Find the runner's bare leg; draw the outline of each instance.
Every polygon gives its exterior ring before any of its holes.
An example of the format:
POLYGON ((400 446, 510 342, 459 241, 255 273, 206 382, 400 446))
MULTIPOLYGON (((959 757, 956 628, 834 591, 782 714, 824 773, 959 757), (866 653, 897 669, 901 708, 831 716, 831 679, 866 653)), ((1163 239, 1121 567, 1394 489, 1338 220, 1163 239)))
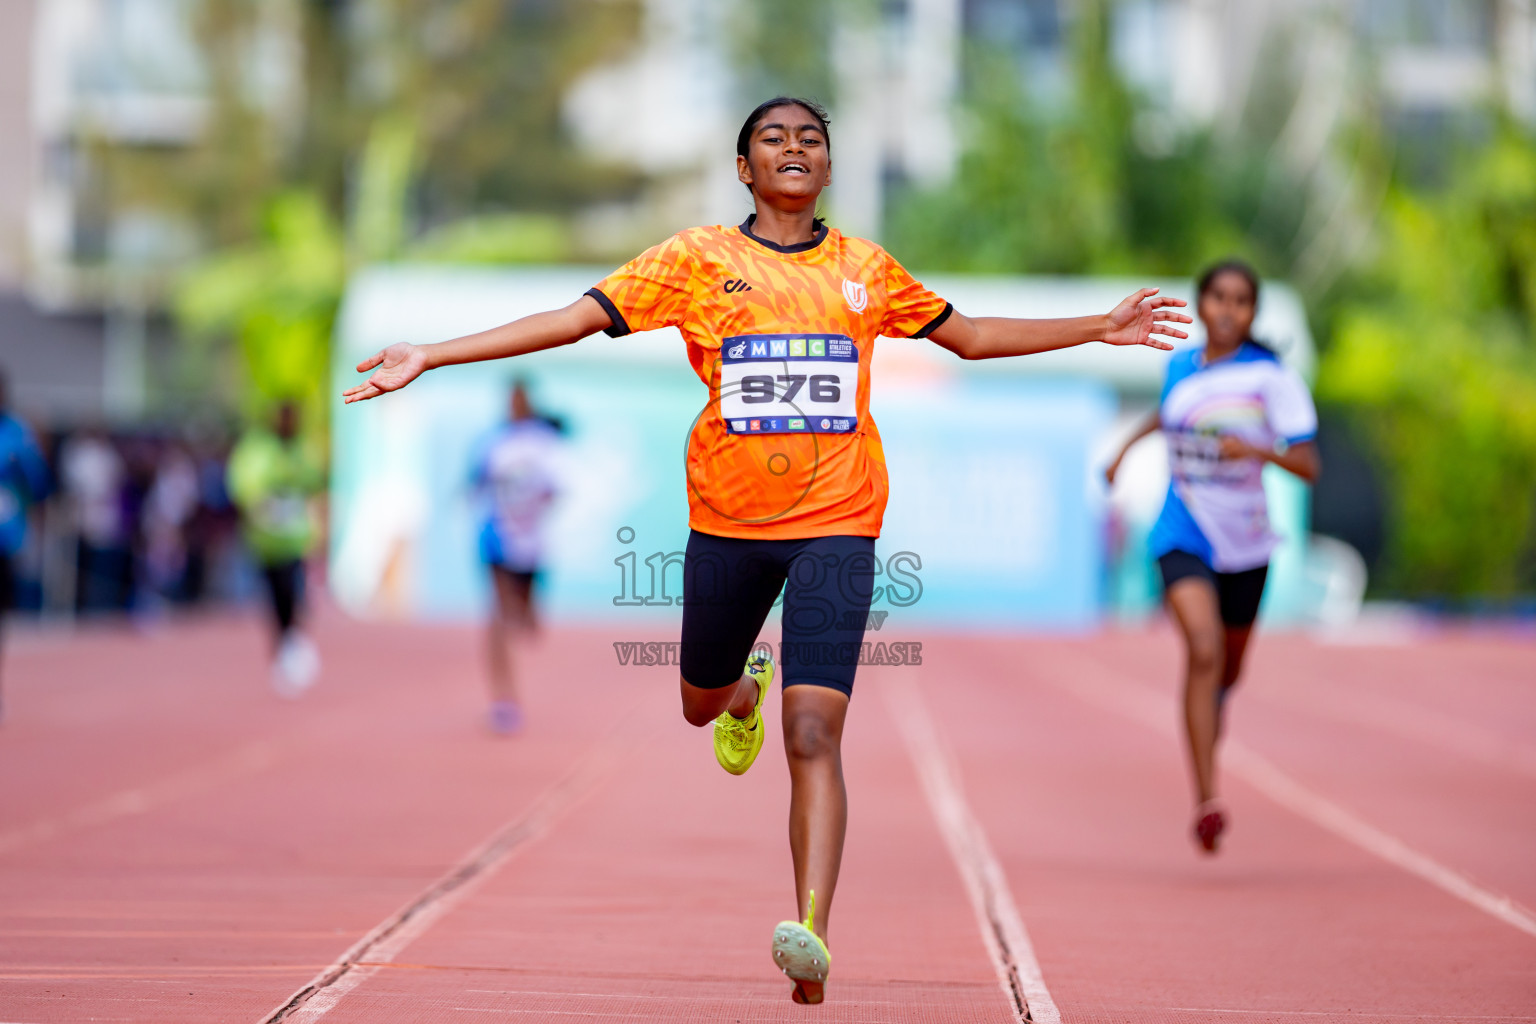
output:
MULTIPOLYGON (((783 733, 792 786, 789 831, 796 885, 797 919, 805 920, 812 890, 815 894, 814 932, 826 941, 847 826, 847 796, 842 770, 840 746, 849 698, 841 692, 827 687, 801 684, 783 689, 783 733)), ((819 997, 820 982, 797 982, 814 1003, 819 997)))
MULTIPOLYGON (((1218 691, 1223 700, 1236 684, 1240 676, 1246 652, 1253 630, 1252 624, 1245 626, 1224 626, 1224 653, 1223 670, 1218 691)), ((1217 735, 1219 740, 1224 724, 1224 714, 1219 712, 1217 722, 1217 735)), ((1218 707, 1224 709, 1224 705, 1219 703, 1218 707)))
POLYGON ((756 705, 759 687, 753 678, 744 673, 735 685, 711 689, 697 687, 680 678, 680 685, 684 717, 692 725, 701 727, 712 723, 722 711, 729 710, 733 717, 747 719, 756 705))
POLYGON ((492 701, 517 703, 518 696, 510 648, 517 633, 523 629, 529 613, 526 601, 508 574, 493 570, 494 603, 487 631, 489 672, 492 701))
POLYGON ((1198 804, 1216 797, 1215 749, 1218 732, 1217 691, 1223 676, 1225 661, 1225 640, 1215 588, 1206 579, 1186 577, 1176 581, 1167 591, 1167 602, 1183 634, 1186 648, 1185 717, 1190 756, 1198 804))

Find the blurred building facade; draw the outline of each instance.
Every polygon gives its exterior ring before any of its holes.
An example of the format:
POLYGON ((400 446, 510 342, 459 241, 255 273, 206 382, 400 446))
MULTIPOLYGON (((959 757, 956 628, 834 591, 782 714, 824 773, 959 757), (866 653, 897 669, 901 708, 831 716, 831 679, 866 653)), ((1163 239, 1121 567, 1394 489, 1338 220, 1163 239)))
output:
MULTIPOLYGON (((1536 122, 1536 4, 1528 0, 1124 0, 1097 5, 1086 0, 849 0, 818 7, 825 54, 824 98, 834 111, 836 166, 831 213, 845 230, 878 238, 893 185, 942 183, 953 174, 965 142, 964 96, 967 62, 980 48, 1007 54, 1016 62, 1026 94, 1047 100, 1066 88, 1075 20, 1103 11, 1120 72, 1143 99, 1146 144, 1181 128, 1225 130, 1261 114, 1277 79, 1288 80, 1275 155, 1346 212, 1355 182, 1328 145, 1366 92, 1382 97, 1395 131, 1432 138, 1455 113, 1498 105, 1536 122)), ((15 0, 0 6, 0 131, 17 143, 0 149, 0 362, 12 369, 21 401, 73 419, 90 414, 132 418, 144 409, 144 378, 169 275, 200 249, 199 226, 116 193, 100 169, 105 152, 186 148, 209 130, 211 80, 196 25, 206 0, 15 0)), ((744 46, 766 50, 752 59, 770 63, 774 9, 755 0, 643 0, 639 31, 629 52, 586 73, 568 91, 563 109, 570 134, 593 156, 643 172, 654 184, 627 203, 606 203, 584 218, 592 234, 641 238, 688 223, 739 220, 747 204, 732 167, 734 133, 761 82, 744 73, 744 46), (741 26, 756 17, 760 36, 744 40, 741 26)), ((274 116, 304 109, 300 20, 308 0, 267 3, 242 59, 241 89, 274 116)), ((334 6, 365 12, 390 0, 351 0, 334 6)), ((1362 230, 1341 215, 1339 231, 1362 230)))
MULTIPOLYGON (((1264 102, 1279 78, 1292 80, 1293 98, 1284 116, 1278 158, 1307 172, 1328 163, 1327 143, 1363 99, 1380 95, 1396 130, 1431 135, 1446 116, 1500 105, 1536 125, 1536 3, 1521 0, 1125 0, 1106 5, 1115 61, 1128 83, 1147 102, 1142 135, 1154 146, 1159 130, 1232 130, 1264 102)), ((1004 52, 1016 61, 1025 93, 1047 101, 1067 89, 1073 21, 1091 4, 1069 0, 907 0, 898 3, 828 5, 833 94, 824 97, 835 117, 835 215, 845 231, 879 237, 886 189, 895 180, 927 185, 945 182, 956 166, 965 134, 961 100, 967 57, 981 49, 1004 52)), ((596 154, 655 172, 699 174, 676 188, 691 221, 729 221, 743 206, 729 156, 740 114, 762 97, 743 94, 731 30, 743 1, 645 0, 645 26, 633 55, 589 74, 571 93, 566 110, 575 135, 596 154), (686 111, 681 132, 659 135, 652 130, 654 110, 686 111)))
MULTIPOLYGON (((591 200, 581 185, 538 190, 572 164, 531 159, 487 201, 471 184, 444 200, 441 180, 400 213, 401 236, 487 205, 492 213, 545 213, 573 195, 578 208, 550 216, 552 235, 585 238, 556 256, 606 262, 691 223, 740 221, 751 202, 734 175, 733 144, 742 114, 774 90, 823 99, 834 114, 835 177, 827 211, 846 232, 884 238, 886 218, 905 194, 954 181, 974 132, 975 68, 1000 63, 1035 107, 1068 111, 1087 25, 1102 33, 1115 69, 1134 97, 1133 143, 1149 153, 1182 133, 1259 137, 1265 158, 1309 193, 1303 250, 1291 275, 1304 295, 1322 292, 1371 232, 1388 176, 1362 174, 1350 139, 1363 122, 1384 133, 1395 161, 1431 177, 1461 149, 1485 139, 1496 109, 1536 126, 1536 0, 738 0, 615 0, 586 7, 503 0, 8 0, 0 6, 0 358, 16 410, 56 437, 109 422, 135 470, 124 494, 149 493, 161 447, 185 444, 186 406, 151 399, 178 349, 167 313, 173 276, 210 250, 217 233, 186 205, 126 185, 113 169, 221 149, 227 165, 244 159, 236 136, 280 139, 262 152, 297 152, 303 132, 324 135, 341 119, 372 122, 394 80, 431 72, 437 109, 492 100, 468 129, 447 128, 435 139, 451 164, 463 153, 500 167, 507 151, 445 146, 477 131, 511 138, 527 152, 530 123, 512 115, 541 88, 558 97, 557 127, 592 161, 639 183, 591 200), (601 17, 621 38, 569 78, 538 64, 539 82, 441 74, 465 48, 494 64, 510 52, 481 46, 465 27, 495 10, 505 39, 508 11, 581 11, 542 23, 570 33, 601 17), (218 49, 208 22, 236 10, 241 19, 237 46, 218 49), (320 10, 340 29, 332 51, 305 31, 320 10), (324 98, 315 83, 338 53, 340 87, 324 98), (437 54, 413 65, 401 58, 401 44, 437 54), (160 434, 132 436, 158 413, 160 434), (234 92, 241 117, 225 119, 234 92), (340 96, 342 110, 315 110, 340 96)), ((347 180, 335 193, 357 186, 364 155, 340 145, 329 153, 347 180)), ((222 178, 216 201, 243 187, 254 193, 289 180, 222 178)), ((72 605, 72 572, 59 569, 58 606, 72 605)), ((1147 398, 1130 385, 1099 379, 1129 403, 1147 398)), ((345 200, 328 193, 322 214, 346 220, 345 200)), ((66 550, 70 525, 47 532, 66 550)))

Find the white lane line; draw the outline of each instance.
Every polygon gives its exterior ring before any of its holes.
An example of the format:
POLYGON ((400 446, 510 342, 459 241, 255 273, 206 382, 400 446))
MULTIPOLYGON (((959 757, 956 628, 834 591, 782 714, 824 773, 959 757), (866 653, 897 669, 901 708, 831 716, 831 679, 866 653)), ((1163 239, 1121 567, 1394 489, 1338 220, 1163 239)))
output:
POLYGON ((928 803, 970 898, 979 930, 1016 1021, 1038 1024, 1060 1024, 1060 1013, 1049 992, 1004 873, 965 798, 957 766, 939 734, 915 684, 900 673, 882 673, 879 688, 916 769, 928 803))
MULTIPOLYGON (((1223 740, 1222 762, 1230 773, 1249 783, 1276 803, 1380 859, 1414 875, 1474 907, 1532 936, 1536 936, 1536 914, 1507 896, 1484 887, 1388 833, 1368 823, 1344 807, 1311 790, 1238 739, 1223 740)), ((1176 711, 1164 696, 1097 663, 1085 662, 1084 671, 1074 672, 1070 683, 1054 674, 1041 675, 1043 679, 1086 702, 1126 717, 1177 741, 1183 740, 1175 725, 1176 711), (1119 682, 1105 681, 1113 675, 1119 682)))
POLYGON ((1536 749, 1469 722, 1462 721, 1399 699, 1368 693, 1331 691, 1325 696, 1302 690, 1256 687, 1248 696, 1315 716, 1353 724, 1360 724, 1403 739, 1428 745, 1496 769, 1511 770, 1536 779, 1536 749))
POLYGON ((1374 1013, 1350 1009, 1343 1011, 1332 1010, 1322 1011, 1236 1009, 1225 1008, 1167 1007, 1170 1011, 1193 1013, 1298 1017, 1312 1017, 1317 1016, 1379 1019, 1393 1021, 1420 1020, 1465 1022, 1475 1020, 1528 1022, 1536 1021, 1536 1017, 1528 1016, 1484 1015, 1471 1015, 1460 1013, 1453 1015, 1433 1014, 1374 1013))
POLYGON ((224 783, 265 769, 273 764, 278 754, 295 743, 298 738, 288 737, 280 740, 259 740, 241 746, 225 756, 170 775, 155 782, 122 790, 62 815, 30 823, 0 833, 0 855, 80 829, 102 825, 120 819, 143 814, 166 804, 211 790, 224 783))
POLYGON ((1239 741, 1229 741, 1223 756, 1226 766, 1280 805, 1309 819, 1385 861, 1421 878, 1492 916, 1532 936, 1536 936, 1536 915, 1507 896, 1480 886, 1467 877, 1409 846, 1394 836, 1364 821, 1346 809, 1303 786, 1266 758, 1239 741))
POLYGON ((259 1024, 318 1021, 370 976, 389 966, 396 956, 512 858, 545 835, 561 817, 589 794, 625 754, 632 753, 642 739, 642 716, 637 708, 617 718, 623 724, 582 757, 578 767, 544 793, 527 812, 500 828, 480 846, 373 929, 274 1010, 260 1018, 259 1024))

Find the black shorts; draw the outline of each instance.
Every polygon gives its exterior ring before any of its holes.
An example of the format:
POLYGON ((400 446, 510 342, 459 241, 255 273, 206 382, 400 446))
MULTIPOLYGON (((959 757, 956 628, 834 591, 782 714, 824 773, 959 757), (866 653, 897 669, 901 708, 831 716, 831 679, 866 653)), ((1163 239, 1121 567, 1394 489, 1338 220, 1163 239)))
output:
POLYGON ((0 615, 15 609, 16 603, 16 583, 13 556, 0 551, 0 615))
POLYGON ((777 671, 783 685, 821 685, 850 695, 871 601, 875 571, 874 538, 844 535, 790 540, 751 540, 719 537, 690 530, 683 569, 683 619, 680 652, 681 676, 691 685, 712 690, 736 683, 776 597, 784 590, 781 655, 777 671))
POLYGON ((486 563, 493 576, 507 579, 512 585, 515 591, 525 600, 531 600, 532 592, 539 580, 541 574, 539 570, 522 570, 512 569, 498 563, 486 563))
POLYGON ((1229 627, 1252 626, 1258 612, 1268 571, 1267 565, 1244 571, 1228 573, 1217 572, 1196 555, 1182 550, 1176 550, 1159 557, 1158 564, 1162 575, 1165 591, 1180 579, 1196 577, 1208 580, 1217 593, 1222 622, 1229 627))

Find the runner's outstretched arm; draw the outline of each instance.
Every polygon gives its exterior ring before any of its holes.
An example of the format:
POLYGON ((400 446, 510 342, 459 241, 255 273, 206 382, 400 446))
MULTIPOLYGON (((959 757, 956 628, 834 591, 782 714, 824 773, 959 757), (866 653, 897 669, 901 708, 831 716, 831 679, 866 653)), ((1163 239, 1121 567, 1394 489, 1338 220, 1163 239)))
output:
POLYGON ((365 400, 401 388, 427 370, 442 366, 516 356, 573 343, 609 327, 612 322, 610 315, 591 297, 585 295, 564 309, 533 314, 485 331, 436 344, 418 345, 403 342, 392 345, 358 364, 357 372, 374 371, 368 380, 344 391, 344 402, 349 403, 365 400))
POLYGON ((1108 484, 1113 484, 1121 464, 1129 449, 1142 439, 1160 429, 1161 421, 1159 410, 1155 409, 1142 421, 1135 433, 1125 442, 1109 465, 1105 468, 1105 477, 1108 484))
POLYGON ((969 318, 956 311, 928 336, 934 341, 965 359, 982 359, 1033 354, 1099 341, 1118 346, 1141 345, 1169 351, 1173 346, 1158 335, 1180 339, 1188 338, 1186 333, 1168 324, 1193 322, 1190 316, 1167 309, 1186 306, 1184 299, 1153 297, 1159 289, 1145 288, 1130 296, 1105 315, 1055 319, 1022 319, 998 317, 969 318))

